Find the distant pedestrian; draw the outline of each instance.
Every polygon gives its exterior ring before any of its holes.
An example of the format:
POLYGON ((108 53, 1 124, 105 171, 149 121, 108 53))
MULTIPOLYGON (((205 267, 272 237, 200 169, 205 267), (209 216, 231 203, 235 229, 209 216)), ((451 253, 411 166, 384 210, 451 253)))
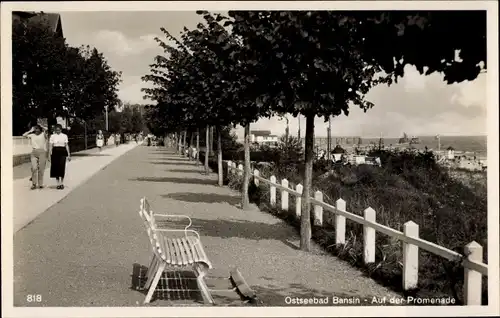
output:
POLYGON ((195 160, 196 160, 197 153, 197 149, 196 147, 192 147, 192 159, 195 160))
POLYGON ((44 174, 46 165, 47 157, 47 130, 39 125, 35 125, 27 132, 23 134, 23 136, 29 138, 32 146, 32 151, 30 156, 31 162, 31 170, 32 174, 30 180, 32 183, 31 189, 42 188, 44 187, 44 174))
POLYGON ((121 138, 121 135, 118 133, 117 132, 115 142, 116 146, 119 146, 121 138))
POLYGON ((102 151, 102 147, 104 146, 104 140, 105 138, 103 134, 102 130, 99 130, 97 135, 96 138, 96 144, 99 149, 99 151, 102 151))
POLYGON ((49 149, 49 157, 51 162, 50 177, 57 179, 57 189, 64 189, 64 181, 66 166, 66 160, 71 161, 68 136, 62 132, 62 126, 58 124, 55 128, 54 134, 51 135, 49 141, 50 148, 49 149))

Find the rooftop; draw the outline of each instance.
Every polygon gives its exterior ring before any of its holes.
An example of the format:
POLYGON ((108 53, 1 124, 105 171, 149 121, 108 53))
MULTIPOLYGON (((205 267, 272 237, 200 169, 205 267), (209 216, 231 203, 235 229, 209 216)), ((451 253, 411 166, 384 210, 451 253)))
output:
POLYGON ((251 131, 251 135, 252 134, 256 136, 269 136, 271 135, 271 131, 267 130, 253 130, 255 131, 251 131))
POLYGON ((40 23, 47 25, 53 32, 58 33, 63 36, 62 30, 62 26, 60 14, 55 13, 35 12, 16 11, 12 14, 28 20, 29 22, 40 23))

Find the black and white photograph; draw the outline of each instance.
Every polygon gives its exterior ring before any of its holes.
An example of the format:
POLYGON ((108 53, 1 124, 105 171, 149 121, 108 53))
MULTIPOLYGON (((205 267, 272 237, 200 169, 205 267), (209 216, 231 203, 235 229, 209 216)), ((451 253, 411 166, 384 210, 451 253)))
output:
POLYGON ((2 317, 36 317, 299 316, 330 316, 499 315, 498 117, 498 3, 491 1, 440 1, 213 2, 11 2, 1 3, 2 97, 2 317))

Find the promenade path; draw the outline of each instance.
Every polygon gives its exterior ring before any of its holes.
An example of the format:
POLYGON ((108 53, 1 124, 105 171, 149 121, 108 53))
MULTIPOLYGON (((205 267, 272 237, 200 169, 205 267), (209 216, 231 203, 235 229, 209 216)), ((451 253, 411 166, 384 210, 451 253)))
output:
POLYGON ((31 182, 29 179, 31 175, 31 164, 27 163, 14 167, 13 176, 14 204, 13 202, 14 214, 14 233, 25 226, 43 212, 66 196, 76 187, 87 180, 90 177, 105 167, 114 160, 128 151, 138 145, 134 143, 117 146, 110 146, 100 152, 98 149, 91 149, 83 152, 79 152, 72 154, 72 160, 67 162, 65 184, 65 190, 57 190, 56 187, 55 179, 50 179, 50 164, 48 161, 45 171, 44 181, 46 188, 41 190, 30 190, 31 182))
MULTIPOLYGON (((278 219, 255 208, 245 212, 238 208, 240 195, 226 187, 217 187, 216 174, 204 175, 201 167, 162 148, 139 146, 116 159, 77 188, 72 190, 64 199, 38 216, 35 221, 17 232, 14 237, 14 306, 142 306, 145 294, 131 288, 134 263, 147 267, 150 254, 148 239, 138 212, 140 198, 146 195, 156 213, 186 214, 192 218, 193 225, 200 233, 205 249, 215 268, 210 273, 209 285, 216 286, 227 276, 231 267, 238 267, 247 281, 257 293, 265 306, 285 306, 285 297, 342 297, 355 296, 363 298, 397 296, 393 292, 381 286, 344 262, 323 253, 316 245, 313 252, 307 254, 297 249, 299 238, 296 231, 278 219), (27 294, 41 294, 43 299, 42 303, 33 304, 26 301, 27 294)), ((200 298, 180 297, 175 300, 159 297, 148 306, 189 305, 200 305, 200 298)), ((215 301, 220 305, 237 305, 242 303, 231 293, 214 293, 215 301)), ((38 201, 31 200, 31 204, 39 205, 38 201)))

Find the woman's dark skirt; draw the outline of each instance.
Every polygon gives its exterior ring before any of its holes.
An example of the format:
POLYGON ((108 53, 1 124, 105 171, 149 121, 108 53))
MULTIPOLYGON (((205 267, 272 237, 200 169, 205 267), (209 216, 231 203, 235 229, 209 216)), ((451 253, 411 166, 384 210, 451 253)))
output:
POLYGON ((53 178, 64 178, 65 174, 66 163, 66 159, 68 155, 66 148, 67 147, 53 147, 52 152, 51 160, 50 177, 53 178))

